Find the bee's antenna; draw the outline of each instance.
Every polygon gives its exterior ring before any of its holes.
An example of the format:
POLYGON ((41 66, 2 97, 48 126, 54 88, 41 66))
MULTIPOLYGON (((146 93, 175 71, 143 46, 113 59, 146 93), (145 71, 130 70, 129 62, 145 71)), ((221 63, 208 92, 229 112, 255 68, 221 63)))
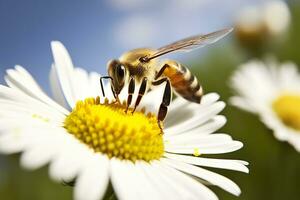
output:
POLYGON ((144 56, 139 59, 139 60, 144 63, 147 62, 153 58, 150 58, 150 59, 146 56, 144 56))
POLYGON ((160 54, 156 55, 155 55, 148 57, 147 56, 143 57, 144 62, 147 62, 155 58, 162 56, 164 54, 158 55, 160 54))
MULTIPOLYGON (((105 97, 104 88, 102 81, 102 79, 111 79, 113 82, 113 78, 110 76, 103 76, 101 77, 100 78, 100 83, 103 96, 104 97, 105 97)), ((112 90, 114 95, 115 97, 115 94, 113 90, 112 90)))

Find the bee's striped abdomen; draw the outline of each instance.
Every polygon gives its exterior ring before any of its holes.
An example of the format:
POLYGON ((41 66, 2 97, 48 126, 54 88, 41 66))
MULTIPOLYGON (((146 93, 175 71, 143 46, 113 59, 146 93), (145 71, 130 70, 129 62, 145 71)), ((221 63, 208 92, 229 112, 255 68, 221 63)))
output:
POLYGON ((202 88, 199 83, 197 79, 190 71, 190 70, 178 63, 174 61, 167 61, 166 64, 168 65, 164 71, 164 75, 169 78, 172 86, 177 94, 188 100, 196 103, 200 103, 203 92, 202 88))

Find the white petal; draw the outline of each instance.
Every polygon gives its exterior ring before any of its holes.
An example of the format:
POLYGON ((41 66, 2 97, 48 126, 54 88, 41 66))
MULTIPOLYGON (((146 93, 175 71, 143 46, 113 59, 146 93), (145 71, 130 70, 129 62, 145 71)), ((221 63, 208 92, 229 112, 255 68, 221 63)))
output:
POLYGON ((196 134, 191 134, 187 136, 184 135, 186 134, 180 134, 182 135, 175 136, 169 139, 166 145, 167 146, 171 146, 176 145, 180 146, 180 145, 184 146, 185 145, 194 145, 205 146, 213 144, 223 144, 226 142, 231 142, 232 140, 231 136, 230 136, 227 134, 221 133, 217 133, 208 135, 204 135, 195 133, 196 134))
MULTIPOLYGON (((178 96, 170 105, 170 112, 175 112, 177 108, 178 109, 183 109, 186 107, 183 105, 191 104, 191 102, 185 99, 180 96, 178 96)), ((213 103, 217 101, 220 97, 217 93, 207 93, 209 94, 205 94, 202 98, 201 104, 204 105, 208 105, 213 103)), ((198 104, 193 104, 196 105, 198 104)))
POLYGON ((192 175, 207 181, 212 184, 218 186, 228 192, 233 194, 237 196, 240 195, 241 191, 239 187, 234 182, 229 179, 225 177, 210 171, 204 169, 199 167, 196 167, 192 165, 186 164, 182 162, 168 159, 162 159, 162 162, 164 162, 168 165, 173 167, 179 170, 192 175))
POLYGON ((299 131, 297 131, 286 126, 276 115, 273 111, 266 111, 262 113, 260 113, 260 115, 261 121, 268 127, 274 131, 274 136, 280 141, 286 141, 290 143, 296 150, 300 152, 300 138, 299 131))
MULTIPOLYGON (((74 71, 74 79, 75 77, 76 81, 74 81, 74 86, 76 90, 76 100, 83 100, 88 97, 92 97, 90 95, 90 86, 89 79, 88 75, 86 71, 80 68, 75 68, 74 71)), ((99 84, 98 85, 99 87, 99 84)))
POLYGON ((201 104, 192 103, 180 97, 176 98, 173 106, 172 102, 170 106, 168 115, 165 121, 165 127, 170 127, 176 124, 179 124, 187 120, 193 116, 194 111, 196 111, 199 109, 203 109, 217 101, 219 99, 219 95, 215 93, 211 93, 204 95, 202 99, 201 104))
POLYGON ((145 168, 153 167, 150 164, 142 161, 137 161, 135 169, 139 172, 135 172, 140 179, 140 184, 139 184, 142 191, 145 190, 147 191, 145 192, 144 193, 145 199, 151 199, 149 200, 156 199, 166 199, 163 197, 165 196, 161 194, 160 189, 157 188, 157 185, 153 184, 153 180, 152 182, 150 178, 149 179, 146 172, 145 174, 145 168))
POLYGON ((59 104, 65 108, 70 109, 69 106, 66 101, 64 94, 60 85, 58 75, 57 77, 56 67, 53 65, 52 64, 49 76, 51 90, 53 95, 54 100, 59 103, 59 104))
POLYGON ((194 199, 213 200, 217 200, 218 198, 215 194, 201 183, 183 173, 177 170, 170 167, 162 162, 160 164, 164 173, 169 176, 174 180, 174 183, 177 183, 181 188, 186 190, 189 194, 189 198, 183 198, 186 199, 194 199))
POLYGON ((134 180, 133 183, 134 185, 130 186, 134 188, 134 192, 138 193, 139 198, 141 199, 150 200, 155 199, 159 199, 159 193, 155 189, 143 171, 140 163, 139 161, 133 164, 132 162, 128 162, 127 168, 127 174, 129 179, 134 180))
POLYGON ((3 118, 1 116, 0 121, 0 135, 9 134, 14 131, 18 134, 21 135, 24 133, 30 133, 31 128, 33 130, 39 129, 40 130, 52 130, 53 126, 52 124, 49 124, 42 121, 31 119, 27 117, 11 116, 3 118), (34 126, 31 125, 34 124, 34 126))
POLYGON ((32 87, 30 88, 34 91, 42 91, 42 89, 40 87, 30 74, 30 73, 25 70, 22 66, 17 65, 16 64, 15 69, 9 69, 5 72, 7 72, 7 77, 11 78, 9 79, 11 80, 18 83, 18 85, 21 78, 25 83, 27 85, 32 87))
POLYGON ((221 115, 218 115, 201 125, 195 128, 188 131, 183 131, 182 133, 179 129, 178 132, 178 134, 169 135, 165 135, 164 133, 164 140, 168 141, 175 137, 178 138, 176 137, 180 138, 197 134, 198 135, 207 135, 213 133, 217 130, 224 126, 226 122, 227 121, 225 117, 221 115))
POLYGON ((244 172, 249 174, 249 170, 245 165, 249 164, 247 162, 238 160, 232 160, 226 159, 228 160, 222 159, 204 158, 191 156, 181 155, 180 155, 165 153, 165 155, 167 158, 176 160, 190 164, 201 166, 217 168, 226 169, 244 172))
POLYGON ((25 144, 24 135, 18 127, 15 127, 17 128, 10 130, 6 130, 7 134, 0 134, 0 152, 3 153, 9 154, 21 152, 24 148, 25 144))
POLYGON ((16 70, 11 69, 7 70, 7 76, 5 76, 5 79, 8 85, 12 88, 19 90, 27 95, 47 104, 53 108, 65 114, 68 113, 66 110, 55 102, 44 93, 35 81, 31 76, 25 69, 20 66, 16 66, 16 70))
POLYGON ((88 148, 87 146, 81 143, 77 140, 71 135, 67 134, 65 134, 63 142, 64 146, 69 148, 62 148, 60 152, 57 156, 51 163, 49 169, 49 173, 52 179, 53 179, 59 182, 64 181, 69 182, 73 180, 82 168, 84 168, 86 163, 88 163, 91 158, 92 153, 88 148))
POLYGON ((152 163, 153 167, 155 167, 161 182, 165 182, 165 188, 170 187, 173 195, 172 199, 195 199, 193 200, 202 199, 216 199, 214 198, 209 198, 213 196, 217 197, 210 191, 213 195, 206 195, 210 193, 208 193, 201 191, 202 188, 206 188, 202 185, 195 181, 195 182, 187 180, 185 179, 189 179, 187 176, 167 166, 160 162, 156 161, 152 163), (197 192, 194 191, 195 187, 191 186, 191 182, 195 183, 197 187, 197 192), (187 178, 181 177, 180 177, 181 174, 187 178))
POLYGON ((184 145, 186 146, 180 145, 182 146, 170 145, 165 147, 165 151, 167 152, 181 154, 219 154, 233 152, 243 147, 243 143, 242 143, 238 141, 231 141, 233 142, 228 142, 221 144, 216 143, 218 144, 202 145, 204 146, 198 145, 184 145))
MULTIPOLYGON (((64 115, 63 113, 58 111, 54 109, 50 106, 45 104, 40 101, 29 96, 20 91, 21 90, 11 88, 1 85, 0 86, 0 100, 2 103, 1 102, 0 107, 2 104, 4 111, 6 106, 11 106, 10 109, 15 110, 19 109, 22 110, 33 110, 28 114, 38 114, 50 119, 53 118, 61 119, 64 115), (15 103, 16 104, 20 105, 19 106, 18 108, 14 108, 15 103), (21 108, 24 107, 23 109, 21 108)), ((66 109, 65 112, 67 114, 69 113, 66 109)))
MULTIPOLYGON (((165 174, 161 165, 155 161, 150 164, 155 172, 156 177, 160 177, 159 178, 159 180, 157 179, 161 185, 160 185, 162 189, 166 191, 167 189, 169 192, 169 198, 167 199, 172 199, 176 200, 177 199, 179 200, 187 198, 190 194, 187 194, 187 191, 182 188, 182 187, 175 183, 173 178, 172 177, 165 174)), ((157 183, 156 185, 158 185, 157 183)))
POLYGON ((137 199, 143 199, 147 200, 158 199, 161 197, 159 193, 151 182, 146 175, 143 170, 144 164, 140 164, 141 162, 132 163, 131 161, 125 161, 123 165, 124 170, 126 173, 126 179, 122 180, 124 184, 123 183, 123 188, 125 184, 130 187, 127 187, 125 185, 125 188, 128 193, 135 193, 137 199), (130 186, 128 184, 127 180, 131 180, 130 182, 130 186))
POLYGON ((0 122, 5 124, 0 127, 0 151, 4 153, 15 153, 26 150, 26 148, 30 147, 35 144, 35 142, 41 139, 45 136, 44 132, 52 132, 50 131, 54 129, 53 128, 47 124, 45 124, 37 122, 35 126, 33 128, 32 125, 33 123, 27 120, 26 120, 15 122, 12 120, 9 120, 5 119, 0 121, 0 122))
POLYGON ((280 89, 284 90, 288 90, 299 91, 300 81, 299 72, 297 66, 293 63, 287 62, 289 63, 283 63, 279 69, 278 70, 278 75, 277 79, 280 84, 280 89))
POLYGON ((111 181, 115 192, 119 200, 132 200, 139 199, 139 197, 135 190, 135 188, 133 188, 134 184, 132 179, 128 179, 128 171, 126 171, 128 163, 127 161, 122 161, 113 158, 110 162, 111 172, 111 181))
MULTIPOLYGON (((43 133, 37 132, 36 135, 37 138, 34 141, 32 138, 32 142, 27 142, 30 144, 27 144, 26 149, 23 153, 21 157, 21 165, 26 168, 29 169, 34 170, 39 168, 45 165, 50 162, 63 147, 63 145, 61 141, 61 137, 58 137, 56 132, 54 131, 58 131, 57 129, 53 129, 52 133, 51 130, 43 130, 39 129, 41 130, 31 130, 34 131, 43 131, 48 133, 43 133)), ((64 131, 60 131, 61 134, 64 134, 64 131)))
POLYGON ((152 164, 145 164, 143 168, 143 169, 145 173, 148 178, 147 179, 151 182, 153 187, 158 191, 160 195, 160 199, 172 199, 176 198, 173 196, 177 194, 177 198, 178 196, 178 195, 176 191, 174 191, 174 184, 173 187, 170 187, 169 183, 170 181, 165 177, 161 177, 161 173, 159 169, 153 167, 152 164))
MULTIPOLYGON (((153 88, 153 90, 146 94, 141 101, 141 103, 138 108, 140 109, 143 107, 147 108, 146 109, 146 112, 151 112, 157 114, 159 110, 160 104, 161 104, 166 84, 164 84, 166 83, 162 84, 153 88)), ((136 95, 137 97, 138 95, 138 91, 136 95)))
POLYGON ((205 94, 202 99, 201 102, 201 104, 206 105, 212 104, 213 103, 219 100, 220 96, 216 93, 207 93, 209 94, 205 94))
MULTIPOLYGON (((277 73, 274 66, 266 67, 264 63, 254 60, 256 61, 251 61, 241 66, 240 70, 237 71, 232 77, 231 82, 231 86, 238 92, 240 96, 245 98, 243 106, 246 102, 246 107, 244 106, 242 107, 255 112, 261 109, 261 107, 265 106, 267 102, 271 100, 276 92, 280 87, 280 83, 276 82, 277 77, 277 73)), ((239 103, 242 101, 238 101, 238 105, 239 103)))
MULTIPOLYGON (((96 73, 92 73, 90 76, 83 68, 74 68, 72 61, 69 54, 66 49, 61 43, 57 41, 53 41, 51 44, 55 63, 54 64, 56 75, 58 78, 61 88, 66 99, 70 107, 73 108, 78 100, 83 100, 88 97, 101 96, 100 91, 101 93, 100 82, 100 75, 96 73), (96 92, 96 88, 98 88, 98 92, 96 92), (98 80, 94 79, 98 77, 98 80)), ((108 98, 111 99, 112 95, 110 96, 111 93, 110 88, 106 88, 106 83, 105 88, 106 97, 110 97, 108 98)))
MULTIPOLYGON (((187 109, 185 110, 191 114, 190 118, 183 122, 172 126, 164 130, 165 134, 171 135, 176 134, 180 131, 181 132, 189 130, 194 128, 209 120, 223 110, 225 106, 225 103, 220 101, 208 106, 200 106, 199 104, 199 108, 191 112, 192 111, 187 109)), ((183 113, 179 113, 176 115, 188 115, 188 113, 185 113, 181 112, 183 113)))
POLYGON ((173 100, 169 107, 170 113, 177 109, 178 109, 183 106, 189 103, 188 102, 188 101, 183 98, 179 96, 174 100, 173 100))
POLYGON ((15 124, 16 123, 20 123, 20 120, 30 121, 31 123, 35 123, 38 121, 55 125, 60 126, 61 126, 62 122, 64 121, 65 117, 62 113, 56 112, 52 109, 45 105, 39 104, 28 104, 17 102, 16 102, 9 100, 4 100, 0 98, 0 120, 1 118, 0 124, 4 125, 5 126, 4 120, 9 120, 14 119, 15 124))
POLYGON ((102 94, 100 84, 100 80, 101 74, 99 74, 95 72, 91 72, 89 75, 89 84, 90 96, 94 97, 98 96, 103 97, 102 94))
MULTIPOLYGON (((196 132, 204 134, 208 134, 212 133, 221 128, 225 125, 227 121, 225 117, 221 115, 217 115, 205 123, 201 125, 201 126, 194 129, 190 130, 190 132, 196 132)), ((187 134, 187 133, 188 132, 184 133, 187 134)))
POLYGON ((102 156, 99 154, 95 154, 86 167, 80 174, 76 180, 74 192, 74 198, 77 200, 97 200, 102 199, 102 198, 106 191, 109 180, 109 161, 106 156, 102 156))
POLYGON ((54 42, 51 42, 52 51, 55 63, 54 64, 54 65, 56 69, 57 75, 59 79, 62 90, 67 101, 71 108, 75 107, 76 100, 75 81, 73 75, 73 71, 74 69, 72 61, 69 54, 63 44, 57 41, 52 41, 54 42))
POLYGON ((230 105, 231 104, 242 109, 251 113, 255 113, 256 111, 255 107, 249 102, 248 103, 247 99, 236 96, 229 98, 230 105))

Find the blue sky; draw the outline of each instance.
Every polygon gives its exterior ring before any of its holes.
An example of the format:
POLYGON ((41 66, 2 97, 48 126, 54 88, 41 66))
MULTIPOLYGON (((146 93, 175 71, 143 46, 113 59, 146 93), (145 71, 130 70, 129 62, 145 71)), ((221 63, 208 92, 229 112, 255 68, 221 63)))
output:
POLYGON ((264 0, 226 0, 222 1, 216 0, 132 0, 58 0, 41 1, 35 0, 0 0, 0 69, 1 83, 6 69, 18 64, 23 66, 31 72, 40 83, 48 89, 48 73, 52 60, 50 41, 57 40, 63 42, 69 51, 75 65, 105 74, 106 62, 113 57, 117 57, 123 52, 132 48, 147 46, 157 47, 172 41, 195 34, 207 32, 230 26, 240 7, 250 4, 255 4, 264 0))

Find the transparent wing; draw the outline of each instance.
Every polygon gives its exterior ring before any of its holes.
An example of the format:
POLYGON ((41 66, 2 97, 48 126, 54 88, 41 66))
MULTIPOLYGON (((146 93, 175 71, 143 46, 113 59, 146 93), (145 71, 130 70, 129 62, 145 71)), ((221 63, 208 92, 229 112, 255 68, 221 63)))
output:
POLYGON ((225 36, 233 30, 232 28, 227 28, 229 29, 224 29, 213 32, 208 34, 202 35, 198 35, 186 38, 159 48, 155 53, 145 58, 145 59, 150 60, 168 53, 178 51, 189 51, 206 46, 206 45, 211 44, 216 42, 225 36))

